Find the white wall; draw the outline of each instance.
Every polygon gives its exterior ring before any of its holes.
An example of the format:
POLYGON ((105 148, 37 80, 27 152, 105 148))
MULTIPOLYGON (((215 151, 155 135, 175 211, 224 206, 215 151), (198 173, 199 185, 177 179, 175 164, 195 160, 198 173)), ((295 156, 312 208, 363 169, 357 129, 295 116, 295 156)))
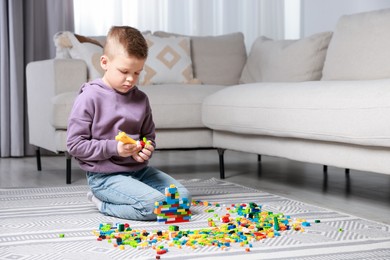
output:
POLYGON ((386 0, 302 0, 301 5, 301 37, 305 37, 317 33, 327 31, 334 31, 338 19, 343 15, 356 13, 388 8, 390 8, 390 1, 386 0))

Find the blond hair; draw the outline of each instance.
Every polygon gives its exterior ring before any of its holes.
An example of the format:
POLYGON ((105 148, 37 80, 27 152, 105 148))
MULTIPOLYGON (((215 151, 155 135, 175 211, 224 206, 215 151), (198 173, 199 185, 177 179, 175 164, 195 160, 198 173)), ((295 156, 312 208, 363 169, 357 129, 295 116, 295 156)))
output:
POLYGON ((128 26, 112 26, 107 35, 107 39, 104 48, 104 55, 111 56, 122 51, 124 51, 128 56, 132 56, 139 59, 146 59, 148 55, 148 47, 147 43, 145 39, 140 31, 132 27, 128 26))

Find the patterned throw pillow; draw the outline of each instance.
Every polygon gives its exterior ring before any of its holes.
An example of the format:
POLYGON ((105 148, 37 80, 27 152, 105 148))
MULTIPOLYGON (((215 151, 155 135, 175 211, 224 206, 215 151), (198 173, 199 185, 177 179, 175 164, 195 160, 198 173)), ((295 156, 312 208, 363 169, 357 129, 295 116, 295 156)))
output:
POLYGON ((214 85, 235 85, 239 83, 241 73, 247 59, 247 54, 244 39, 244 34, 241 32, 237 32, 220 35, 206 36, 193 36, 183 35, 162 31, 155 31, 153 35, 161 37, 180 36, 189 37, 191 42, 191 55, 194 78, 200 83, 214 85))
POLYGON ((193 83, 193 75, 192 62, 190 54, 191 50, 190 43, 190 38, 186 37, 170 37, 166 38, 149 35, 144 36, 149 46, 149 53, 143 71, 140 76, 139 81, 139 85, 161 84, 166 83, 193 83))

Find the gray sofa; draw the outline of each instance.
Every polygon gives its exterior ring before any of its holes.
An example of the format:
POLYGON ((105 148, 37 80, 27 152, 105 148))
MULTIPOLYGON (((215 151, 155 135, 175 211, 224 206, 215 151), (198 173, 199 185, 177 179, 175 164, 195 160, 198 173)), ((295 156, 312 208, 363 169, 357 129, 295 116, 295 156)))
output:
MULTIPOLYGON (((343 16, 333 32, 325 32, 297 40, 273 40, 260 36, 247 54, 242 33, 217 36, 190 37, 193 77, 198 80, 186 83, 176 82, 139 86, 149 97, 153 111, 157 136, 157 149, 184 149, 217 148, 220 156, 220 177, 224 178, 223 156, 225 149, 282 157, 305 162, 390 174, 389 147, 390 123, 387 114, 390 104, 390 35, 388 29, 390 25, 390 10, 343 16)), ((61 46, 55 36, 57 48, 57 59, 33 62, 27 66, 27 89, 30 143, 57 153, 66 152, 65 144, 67 119, 74 99, 81 84, 90 78, 92 65, 83 55, 71 55, 76 43, 61 46)), ((70 156, 67 160, 67 183, 70 183, 70 156)), ((162 32, 154 32, 161 38, 173 35, 162 32)), ((92 43, 80 42, 82 47, 92 43)))

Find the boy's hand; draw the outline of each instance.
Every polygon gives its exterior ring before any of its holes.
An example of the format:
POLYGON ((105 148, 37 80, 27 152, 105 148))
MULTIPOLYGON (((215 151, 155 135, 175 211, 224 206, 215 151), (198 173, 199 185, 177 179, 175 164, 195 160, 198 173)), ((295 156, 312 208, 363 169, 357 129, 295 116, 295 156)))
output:
POLYGON ((150 145, 151 144, 146 144, 144 148, 142 150, 137 153, 132 155, 133 159, 141 163, 145 161, 149 160, 154 150, 154 146, 150 145))
POLYGON ((119 156, 123 157, 127 157, 135 155, 142 150, 142 146, 139 144, 126 144, 120 141, 119 141, 117 145, 117 149, 119 156))

